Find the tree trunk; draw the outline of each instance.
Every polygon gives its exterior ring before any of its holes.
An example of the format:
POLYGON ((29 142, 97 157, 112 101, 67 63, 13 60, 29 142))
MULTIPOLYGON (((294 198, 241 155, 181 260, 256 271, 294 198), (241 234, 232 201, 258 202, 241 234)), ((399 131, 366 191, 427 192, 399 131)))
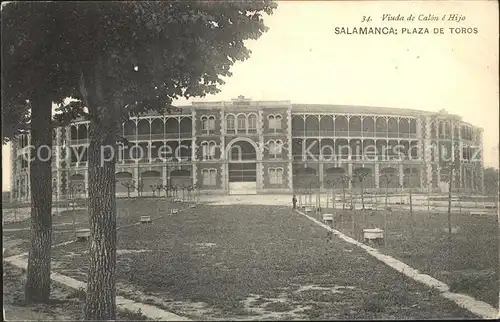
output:
POLYGON ((115 278, 116 264, 116 215, 115 176, 115 158, 108 155, 116 150, 116 138, 113 132, 105 129, 91 120, 89 132, 90 143, 89 148, 89 199, 90 235, 90 262, 88 274, 87 293, 85 315, 85 320, 114 320, 116 316, 116 282, 115 278))
POLYGON ((30 179, 31 201, 31 243, 29 253, 27 273, 27 280, 25 286, 25 297, 27 301, 38 302, 44 302, 48 301, 50 297, 51 271, 51 248, 52 226, 52 176, 51 165, 52 143, 52 127, 51 122, 52 116, 51 108, 52 102, 50 98, 41 94, 33 98, 32 102, 31 117, 31 143, 34 148, 31 152, 30 179))

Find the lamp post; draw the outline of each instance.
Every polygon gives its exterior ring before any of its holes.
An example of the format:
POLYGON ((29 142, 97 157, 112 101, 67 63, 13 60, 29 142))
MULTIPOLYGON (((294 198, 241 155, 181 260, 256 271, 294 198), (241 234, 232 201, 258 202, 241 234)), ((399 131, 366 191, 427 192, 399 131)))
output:
POLYGON ((451 236, 452 231, 451 222, 451 210, 452 190, 452 185, 455 167, 455 162, 449 162, 447 165, 449 169, 449 173, 448 200, 448 231, 450 238, 451 236))
POLYGON ((74 236, 75 239, 76 237, 76 226, 75 207, 75 197, 74 199, 75 189, 73 183, 70 183, 69 186, 69 197, 72 209, 72 225, 74 236))
MULTIPOLYGON (((332 209, 336 210, 335 209, 335 180, 331 179, 333 180, 327 180, 326 182, 328 186, 331 186, 332 192, 332 197, 331 195, 332 201, 332 209)), ((326 203, 326 208, 330 207, 329 206, 329 199, 327 196, 326 203)))

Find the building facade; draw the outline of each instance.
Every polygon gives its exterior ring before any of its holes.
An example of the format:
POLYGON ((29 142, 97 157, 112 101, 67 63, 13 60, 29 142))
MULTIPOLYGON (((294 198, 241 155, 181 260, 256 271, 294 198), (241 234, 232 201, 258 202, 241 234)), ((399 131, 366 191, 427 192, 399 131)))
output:
MULTIPOLYGON (((148 114, 133 118, 123 124, 123 136, 126 140, 117 151, 116 192, 121 195, 127 195, 127 182, 142 183, 144 194, 151 194, 155 184, 198 187, 202 193, 227 194, 252 193, 290 193, 297 189, 340 187, 341 177, 351 177, 345 184, 353 188, 360 186, 359 176, 363 173, 363 188, 374 190, 411 188, 417 191, 434 191, 444 188, 453 172, 452 188, 479 193, 483 188, 483 130, 465 122, 460 117, 442 111, 438 113, 404 109, 330 105, 294 104, 288 101, 254 101, 241 97, 228 102, 197 102, 166 115, 148 114)), ((87 164, 88 121, 78 120, 69 126, 53 129, 53 191, 63 198, 79 185, 84 193, 88 184, 87 164)), ((21 200, 29 200, 29 170, 30 138, 28 133, 12 144, 12 197, 21 200)))

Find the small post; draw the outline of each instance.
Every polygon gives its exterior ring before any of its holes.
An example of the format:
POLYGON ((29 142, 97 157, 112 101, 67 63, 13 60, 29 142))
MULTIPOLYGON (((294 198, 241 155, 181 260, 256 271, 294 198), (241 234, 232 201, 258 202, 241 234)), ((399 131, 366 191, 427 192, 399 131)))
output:
POLYGON ((75 237, 75 239, 77 234, 76 229, 76 223, 75 204, 74 195, 75 193, 74 188, 71 184, 70 189, 70 198, 72 210, 72 224, 75 237))
POLYGON ((386 208, 384 211, 384 243, 384 247, 387 247, 388 245, 388 237, 387 239, 388 234, 387 225, 387 215, 388 211, 386 208))
POLYGON ((332 228, 335 229, 335 220, 336 212, 334 209, 332 212, 332 228))
POLYGON ((451 239, 452 230, 451 223, 451 209, 452 189, 452 184, 453 178, 454 168, 452 164, 450 164, 449 177, 449 183, 448 202, 448 228, 449 238, 451 239))
POLYGON ((430 206, 430 200, 431 196, 430 192, 431 188, 430 189, 431 183, 428 183, 427 191, 428 191, 427 197, 427 201, 428 215, 429 216, 431 211, 430 206))
POLYGON ((352 227, 351 228, 352 234, 352 238, 356 239, 355 234, 355 219, 354 212, 355 212, 353 208, 350 212, 351 216, 351 223, 352 227))
POLYGON ((319 182, 318 195, 317 201, 318 205, 317 210, 318 208, 318 214, 321 215, 321 208, 322 210, 321 203, 321 182, 319 182))
POLYGON ((329 209, 329 203, 328 192, 325 194, 327 195, 326 202, 326 209, 329 209))
POLYGON ((353 193, 353 183, 354 183, 352 179, 350 179, 351 181, 351 185, 349 189, 350 205, 352 211, 354 211, 355 207, 355 203, 353 193))
POLYGON ((388 179, 387 174, 384 174, 385 188, 386 188, 385 191, 385 208, 387 211, 388 203, 388 186, 389 182, 388 179))
POLYGON ((412 238, 414 239, 415 222, 414 217, 412 203, 412 184, 413 170, 412 163, 410 163, 410 168, 409 181, 408 186, 409 184, 409 205, 411 221, 412 229, 411 227, 412 238))
POLYGON ((336 209, 336 197, 335 186, 333 186, 332 189, 332 199, 333 209, 336 209))

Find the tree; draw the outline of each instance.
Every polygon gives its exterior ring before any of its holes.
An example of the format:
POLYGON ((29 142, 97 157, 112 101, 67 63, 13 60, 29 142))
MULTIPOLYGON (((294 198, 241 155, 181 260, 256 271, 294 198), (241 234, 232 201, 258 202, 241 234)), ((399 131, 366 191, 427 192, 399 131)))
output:
POLYGON ((131 194, 130 196, 131 191, 132 191, 136 190, 135 183, 135 181, 133 180, 129 180, 125 182, 120 183, 127 189, 128 198, 131 198, 131 194))
POLYGON ((366 168, 362 167, 364 168, 356 168, 354 171, 353 179, 357 179, 360 184, 361 196, 362 206, 363 211, 365 207, 364 200, 364 190, 363 183, 364 181, 371 173, 370 169, 366 168))
POLYGON ((170 197, 169 191, 170 193, 171 189, 171 186, 168 184, 167 184, 163 186, 163 190, 165 191, 165 195, 166 197, 170 197))
POLYGON ((156 189, 158 193, 158 197, 160 197, 161 190, 163 189, 163 184, 157 184, 156 187, 156 189))
POLYGON ((71 11, 77 10, 79 14, 71 24, 80 28, 68 28, 69 38, 78 40, 79 48, 71 48, 70 55, 78 71, 79 88, 78 97, 87 109, 90 122, 89 145, 90 224, 91 228, 90 246, 90 265, 85 319, 115 319, 115 308, 116 214, 114 183, 116 141, 122 122, 132 114, 139 114, 149 109, 165 112, 173 100, 181 96, 186 98, 218 92, 217 86, 224 83, 221 77, 231 75, 229 69, 235 61, 247 59, 250 53, 243 43, 244 39, 256 39, 266 30, 262 18, 263 12, 271 14, 276 5, 268 1, 255 2, 173 2, 93 3, 71 3, 71 11), (101 153, 102 147, 109 147, 105 152, 101 153))
MULTIPOLYGON (((116 246, 116 212, 115 187, 116 147, 120 137, 121 124, 132 115, 137 115, 149 110, 165 113, 172 108, 171 102, 180 97, 187 98, 217 93, 219 85, 225 84, 222 77, 231 76, 230 68, 235 62, 247 59, 251 52, 245 47, 244 40, 258 38, 267 30, 263 21, 263 13, 272 14, 276 4, 269 1, 243 2, 155 2, 48 2, 43 4, 51 9, 44 12, 36 12, 38 19, 51 23, 50 28, 38 28, 44 32, 50 30, 53 37, 40 42, 57 54, 53 61, 42 60, 40 75, 53 74, 64 86, 55 86, 49 81, 50 89, 61 89, 62 94, 53 99, 57 101, 62 97, 70 96, 77 100, 62 107, 62 116, 57 120, 64 121, 80 116, 90 120, 88 156, 90 239, 90 257, 85 318, 91 320, 114 319, 116 310, 115 294, 116 246)), ((27 55, 31 61, 37 61, 36 55, 27 55)), ((51 92, 38 89, 41 94, 51 92)), ((17 17, 10 24, 15 25, 17 17)))
POLYGON ((138 197, 141 197, 142 196, 143 188, 144 190, 144 185, 141 179, 137 184, 136 187, 136 189, 138 193, 138 197))
POLYGON ((149 186, 151 187, 153 194, 154 197, 155 195, 156 190, 158 193, 158 197, 160 197, 160 192, 163 188, 163 185, 161 184, 154 184, 149 186))
POLYGON ((187 188, 188 187, 184 184, 181 184, 180 187, 182 190, 182 200, 184 203, 185 199, 185 192, 187 188))
POLYGON ((171 186, 171 191, 173 191, 174 197, 174 198, 178 198, 178 195, 179 185, 176 184, 171 186))
POLYGON ((392 170, 389 171, 389 170, 382 172, 381 179, 383 179, 382 182, 384 183, 385 189, 385 208, 387 211, 388 207, 388 188, 393 179, 393 172, 396 171, 392 169, 394 168, 388 168, 392 170))
MULTIPOLYGON (((330 179, 326 181, 326 185, 330 187, 331 187, 332 191, 332 208, 335 209, 335 188, 336 180, 334 179, 330 180, 330 179)), ((329 200, 328 196, 327 198, 327 203, 326 201, 327 206, 326 206, 328 209, 329 200)))
POLYGON ((342 189, 342 200, 343 204, 342 206, 345 211, 345 207, 346 199, 345 193, 346 183, 347 185, 350 181, 351 180, 349 176, 347 175, 342 175, 339 180, 340 180, 342 189))
POLYGON ((188 195, 188 200, 189 202, 193 202, 194 200, 193 201, 192 191, 194 190, 194 186, 192 185, 188 185, 186 189, 187 189, 188 195))
POLYGON ((193 188, 194 200, 195 202, 199 201, 200 196, 201 186, 197 184, 195 184, 194 186, 193 184, 193 188))
POLYGON ((59 46, 63 40, 59 36, 59 25, 52 20, 57 11, 50 2, 11 2, 2 5, 2 92, 3 142, 15 140, 17 135, 30 131, 32 150, 30 172, 31 210, 31 239, 25 288, 25 297, 27 301, 44 302, 49 300, 50 292, 50 270, 52 223, 52 173, 51 169, 52 137, 52 102, 60 102, 63 97, 62 93, 72 90, 64 83, 67 65, 59 64, 59 46))

